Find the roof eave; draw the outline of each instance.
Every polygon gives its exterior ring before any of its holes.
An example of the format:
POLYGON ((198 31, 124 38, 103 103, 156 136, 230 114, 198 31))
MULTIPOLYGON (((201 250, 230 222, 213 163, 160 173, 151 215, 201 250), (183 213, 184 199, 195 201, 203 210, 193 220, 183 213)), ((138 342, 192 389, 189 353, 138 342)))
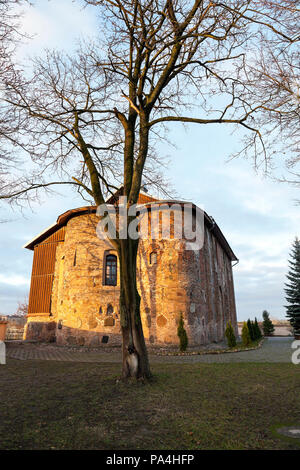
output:
POLYGON ((32 239, 24 245, 23 244, 22 248, 27 249, 34 250, 34 246, 37 244, 40 239, 44 239, 46 238, 56 231, 57 229, 58 224, 56 223, 54 223, 46 228, 46 229, 32 239))
MULTIPOLYGON (((97 208, 94 206, 88 206, 77 209, 69 210, 62 214, 57 218, 57 222, 53 224, 48 227, 38 235, 25 244, 23 247, 30 250, 34 250, 34 246, 45 239, 52 234, 61 227, 65 225, 71 218, 88 213, 95 213, 97 208)), ((211 231, 217 238, 231 260, 232 261, 238 261, 238 259, 234 253, 226 239, 221 230, 215 221, 204 211, 204 215, 205 221, 211 231)), ((145 206, 156 203, 160 205, 163 203, 184 204, 191 204, 195 207, 198 207, 194 203, 185 201, 173 200, 157 200, 159 201, 141 204, 138 206, 145 206)))

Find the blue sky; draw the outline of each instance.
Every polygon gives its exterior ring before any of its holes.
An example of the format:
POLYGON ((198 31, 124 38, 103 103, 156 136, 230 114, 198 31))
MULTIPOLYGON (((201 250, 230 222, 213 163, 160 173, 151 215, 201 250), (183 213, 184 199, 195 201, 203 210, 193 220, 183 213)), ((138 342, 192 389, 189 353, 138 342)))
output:
MULTIPOLYGON (((237 132, 232 135, 232 128, 223 125, 201 126, 191 125, 186 128, 174 123, 170 128, 169 139, 176 144, 176 149, 162 144, 160 150, 162 155, 169 155, 170 164, 168 176, 180 197, 195 202, 216 220, 239 260, 239 264, 233 268, 238 319, 261 318, 262 310, 267 309, 273 318, 285 318, 283 289, 287 270, 287 259, 294 236, 299 235, 300 219, 299 206, 295 206, 295 199, 300 199, 299 189, 264 178, 262 173, 255 173, 251 162, 240 158, 228 162, 229 155, 238 148, 240 136, 237 132)), ((23 244, 55 221, 58 215, 69 209, 86 204, 74 193, 65 189, 54 196, 46 198, 22 214, 16 209, 5 208, 7 223, 0 225, 0 244, 1 248, 0 269, 0 314, 12 314, 16 310, 17 302, 22 300, 29 290, 32 258, 32 252, 22 249, 23 244)), ((77 3, 70 0, 39 0, 34 7, 26 7, 22 29, 37 36, 19 49, 19 58, 31 54, 40 54, 45 46, 69 49, 73 47, 79 32, 83 38, 96 31, 95 9, 91 8, 80 10, 77 3)), ((278 155, 278 172, 280 173, 280 155, 278 155)))

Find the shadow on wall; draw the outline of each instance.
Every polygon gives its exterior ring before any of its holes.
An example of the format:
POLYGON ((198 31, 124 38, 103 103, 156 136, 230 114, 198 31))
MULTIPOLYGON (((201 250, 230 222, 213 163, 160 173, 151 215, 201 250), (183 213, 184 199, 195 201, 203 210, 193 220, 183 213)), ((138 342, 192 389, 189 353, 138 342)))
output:
POLYGON ((33 340, 47 342, 56 342, 56 326, 57 328, 56 322, 52 321, 53 322, 35 322, 31 321, 26 325, 25 336, 25 340, 33 340))
POLYGON ((143 327, 145 336, 145 326, 148 331, 149 343, 151 344, 155 343, 157 336, 157 324, 156 326, 157 308, 156 295, 158 260, 160 246, 154 242, 153 242, 146 250, 144 245, 140 243, 139 252, 140 256, 138 260, 138 270, 137 268, 138 285, 142 303, 144 304, 145 318, 146 325, 143 327), (143 262, 146 268, 143 273, 141 263, 143 262), (148 291, 145 287, 145 283, 148 287, 148 291))
POLYGON ((58 324, 54 321, 50 322, 36 322, 32 321, 27 324, 26 340, 33 340, 50 343, 55 341, 58 345, 77 346, 85 346, 95 348, 107 345, 112 346, 120 346, 122 341, 121 334, 109 333, 92 331, 64 326, 58 324))

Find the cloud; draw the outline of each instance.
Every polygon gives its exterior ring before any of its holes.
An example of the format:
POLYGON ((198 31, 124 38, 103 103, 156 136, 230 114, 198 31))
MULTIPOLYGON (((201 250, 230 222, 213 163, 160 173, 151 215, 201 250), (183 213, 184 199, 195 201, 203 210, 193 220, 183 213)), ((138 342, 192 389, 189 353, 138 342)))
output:
POLYGON ((42 0, 37 4, 25 6, 21 9, 24 13, 21 28, 22 32, 32 36, 32 39, 28 40, 19 48, 18 57, 22 57, 33 54, 40 54, 44 48, 50 48, 69 49, 75 47, 79 37, 94 36, 97 30, 95 10, 92 6, 84 8, 71 0, 54 0, 50 2, 46 0, 42 0))
POLYGON ((28 294, 29 290, 29 286, 12 286, 7 284, 5 285, 0 283, 0 315, 8 315, 12 314, 16 311, 19 301, 23 301, 28 294))
POLYGON ((13 286, 29 285, 31 280, 23 276, 17 275, 6 275, 0 274, 0 284, 7 284, 13 286))
POLYGON ((214 173, 226 179, 229 183, 228 188, 232 198, 239 201, 239 205, 248 212, 253 213, 275 219, 285 219, 296 218, 300 224, 300 216, 299 209, 292 203, 292 199, 295 193, 294 189, 285 184, 279 183, 261 175, 248 168, 242 162, 238 165, 232 165, 228 164, 220 166, 214 167, 214 173))
POLYGON ((71 190, 65 190, 64 195, 59 195, 55 194, 45 197, 41 203, 37 201, 32 204, 33 212, 25 208, 22 214, 17 210, 13 211, 9 206, 5 206, 5 213, 7 217, 11 222, 0 224, 0 312, 3 314, 11 314, 16 310, 18 302, 23 299, 25 295, 29 293, 33 254, 33 251, 21 248, 24 244, 47 227, 55 222, 58 216, 70 208, 79 207, 86 204, 82 200, 77 194, 71 190))
POLYGON ((294 188, 264 177, 253 170, 250 162, 242 158, 225 163, 236 143, 233 137, 228 135, 228 129, 221 125, 201 128, 191 127, 187 133, 180 133, 178 128, 170 133, 169 138, 178 143, 179 149, 174 151, 171 172, 177 189, 187 198, 198 204, 203 203, 205 211, 215 219, 240 262, 233 268, 238 319, 245 320, 259 316, 264 309, 270 310, 273 317, 285 318, 284 285, 288 268, 287 261, 293 239, 299 233, 300 221, 299 207, 293 205, 299 194, 294 188))

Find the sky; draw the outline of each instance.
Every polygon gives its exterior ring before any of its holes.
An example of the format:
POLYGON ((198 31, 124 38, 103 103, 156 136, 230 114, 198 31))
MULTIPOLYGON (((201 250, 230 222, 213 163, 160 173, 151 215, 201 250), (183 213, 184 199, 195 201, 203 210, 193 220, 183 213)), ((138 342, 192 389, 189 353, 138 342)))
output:
MULTIPOLYGON (((179 123, 173 123, 168 138, 175 144, 176 149, 163 142, 159 149, 162 155, 168 155, 169 160, 168 177, 180 197, 192 201, 201 207, 216 220, 240 262, 233 269, 238 320, 261 319, 263 309, 269 310, 271 318, 283 319, 285 315, 284 284, 288 268, 287 261, 292 242, 296 235, 300 236, 300 206, 294 202, 300 198, 299 189, 265 178, 262 172, 255 172, 251 161, 240 158, 229 161, 229 157, 239 146, 241 134, 232 134, 230 126, 222 125, 198 126, 191 124, 184 129, 179 123)), ((86 205, 75 193, 65 189, 52 197, 44 196, 41 201, 21 213, 17 208, 13 210, 7 206, 5 218, 9 221, 0 225, 0 314, 13 314, 19 302, 29 293, 32 259, 32 252, 22 248, 25 243, 54 222, 60 214, 69 209, 86 205)), ((85 38, 96 31, 97 21, 94 8, 80 9, 77 2, 69 0, 38 0, 34 6, 24 8, 23 30, 35 36, 19 49, 18 56, 23 59, 28 55, 40 55, 45 47, 72 50, 79 34, 85 38)), ((277 162, 280 169, 280 154, 277 162)))

